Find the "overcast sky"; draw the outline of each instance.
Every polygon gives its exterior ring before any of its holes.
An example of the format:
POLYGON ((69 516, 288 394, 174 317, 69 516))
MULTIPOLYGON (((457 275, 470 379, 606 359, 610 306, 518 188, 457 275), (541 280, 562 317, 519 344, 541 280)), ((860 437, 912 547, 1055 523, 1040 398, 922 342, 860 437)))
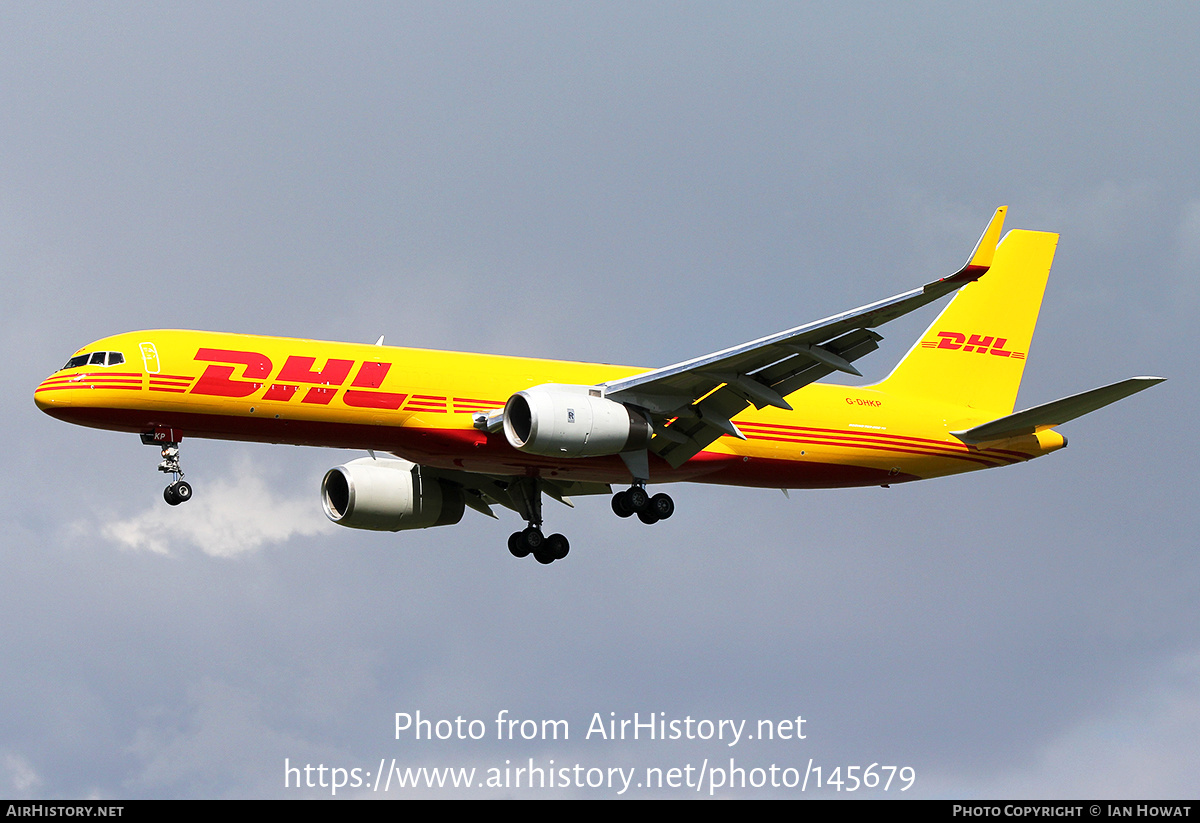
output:
MULTIPOLYGON (((327 797, 329 789, 285 790, 285 762, 377 772, 381 759, 412 767, 538 765, 664 769, 708 762, 752 767, 912 766, 918 797, 1195 797, 1200 766, 1200 526, 1189 462, 1198 451, 1195 329, 1200 300, 1200 134, 1196 4, 396 4, 33 4, 0 5, 0 264, 5 351, 0 500, 0 797, 327 797), (1063 427, 1070 448, 1026 465, 886 489, 798 492, 675 486, 676 517, 651 527, 613 517, 606 497, 547 504, 547 527, 571 537, 571 557, 548 567, 510 557, 504 543, 520 519, 467 514, 460 526, 396 534, 357 532, 328 524, 316 496, 322 473, 359 453, 186 439, 182 458, 197 497, 177 510, 163 504, 157 453, 129 435, 71 427, 37 412, 32 389, 85 342, 126 330, 173 327, 321 338, 661 366, 882 298, 956 270, 998 204, 1010 205, 1008 226, 1062 233, 1018 404, 1021 408, 1137 374, 1166 375, 1168 383, 1063 427), (805 718, 804 741, 585 740, 592 717, 631 716, 720 720, 805 718), (395 713, 487 721, 484 741, 396 740, 395 713), (504 709, 515 719, 566 719, 569 741, 496 741, 494 718, 504 709)), ((936 313, 936 308, 884 328, 885 346, 859 364, 869 382, 884 376, 936 313)), ((615 796, 610 788, 481 792, 482 796, 615 796)), ((801 796, 797 789, 718 791, 719 796, 801 796)), ((631 789, 626 796, 696 796, 690 789, 631 789)))

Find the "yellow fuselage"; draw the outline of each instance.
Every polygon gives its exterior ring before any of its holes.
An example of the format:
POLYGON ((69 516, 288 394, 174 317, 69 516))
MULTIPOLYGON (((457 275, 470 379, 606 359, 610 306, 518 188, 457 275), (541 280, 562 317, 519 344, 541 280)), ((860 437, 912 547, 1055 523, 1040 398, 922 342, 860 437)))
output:
MULTIPOLYGON (((139 433, 168 428, 196 437, 387 451, 423 465, 494 475, 526 475, 610 483, 627 483, 631 475, 619 456, 569 459, 527 455, 510 446, 502 432, 489 433, 474 426, 473 413, 501 409, 512 393, 545 383, 592 385, 646 371, 632 367, 296 339, 177 330, 126 333, 96 341, 79 352, 120 352, 124 363, 67 367, 47 378, 34 392, 37 405, 52 416, 84 426, 139 433)), ((949 433, 995 418, 992 412, 936 405, 869 387, 852 387, 817 383, 791 394, 792 412, 774 408, 750 409, 733 420, 747 440, 724 436, 677 469, 651 456, 651 482, 694 481, 777 488, 813 488, 875 485, 914 480, 1024 461, 1063 447, 1063 437, 1049 430, 984 449, 970 448, 949 433)))

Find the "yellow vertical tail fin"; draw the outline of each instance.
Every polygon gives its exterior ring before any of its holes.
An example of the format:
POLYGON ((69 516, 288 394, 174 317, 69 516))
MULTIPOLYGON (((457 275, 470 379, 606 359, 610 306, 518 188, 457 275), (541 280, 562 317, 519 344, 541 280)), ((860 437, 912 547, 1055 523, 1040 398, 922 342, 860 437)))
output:
POLYGON ((1012 412, 1058 239, 1058 234, 1012 229, 996 248, 990 268, 980 279, 963 287, 888 377, 875 388, 944 404, 1003 414, 1012 412))

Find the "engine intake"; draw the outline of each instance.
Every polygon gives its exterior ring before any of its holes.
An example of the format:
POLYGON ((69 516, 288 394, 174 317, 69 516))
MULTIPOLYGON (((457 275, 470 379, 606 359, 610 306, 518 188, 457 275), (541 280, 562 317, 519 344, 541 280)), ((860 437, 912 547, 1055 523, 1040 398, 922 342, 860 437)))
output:
POLYGON ((457 524, 461 519, 465 509, 464 493, 461 487, 438 479, 423 476, 422 467, 406 460, 362 458, 329 470, 322 481, 321 490, 323 508, 331 521, 347 527, 374 530, 397 531, 457 524))
POLYGON ((593 387, 561 384, 545 384, 515 393, 506 403, 504 413, 504 433, 511 446, 525 453, 553 457, 582 457, 610 455, 645 448, 652 434, 649 422, 623 404, 592 394, 598 390, 593 387))

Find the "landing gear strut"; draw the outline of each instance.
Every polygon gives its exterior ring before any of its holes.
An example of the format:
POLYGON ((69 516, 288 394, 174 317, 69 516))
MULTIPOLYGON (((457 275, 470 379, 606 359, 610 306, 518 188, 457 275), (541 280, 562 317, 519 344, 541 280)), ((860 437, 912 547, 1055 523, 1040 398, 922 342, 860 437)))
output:
POLYGON ((164 499, 170 505, 174 506, 190 500, 192 496, 192 489, 189 483, 182 480, 183 474, 179 460, 179 443, 168 443, 163 445, 161 452, 163 459, 158 467, 159 471, 171 474, 173 480, 164 490, 164 499))
POLYGON ((628 489, 617 493, 612 497, 612 509, 619 517, 626 518, 636 514, 643 523, 652 524, 670 517, 674 512, 675 508, 673 500, 669 495, 662 493, 650 496, 641 484, 636 483, 628 489))
POLYGON ((177 429, 158 429, 152 434, 142 434, 142 442, 149 445, 160 445, 162 459, 157 470, 171 475, 173 481, 164 489, 163 498, 170 505, 175 506, 192 499, 192 486, 182 479, 184 474, 180 465, 179 452, 180 435, 177 429))

